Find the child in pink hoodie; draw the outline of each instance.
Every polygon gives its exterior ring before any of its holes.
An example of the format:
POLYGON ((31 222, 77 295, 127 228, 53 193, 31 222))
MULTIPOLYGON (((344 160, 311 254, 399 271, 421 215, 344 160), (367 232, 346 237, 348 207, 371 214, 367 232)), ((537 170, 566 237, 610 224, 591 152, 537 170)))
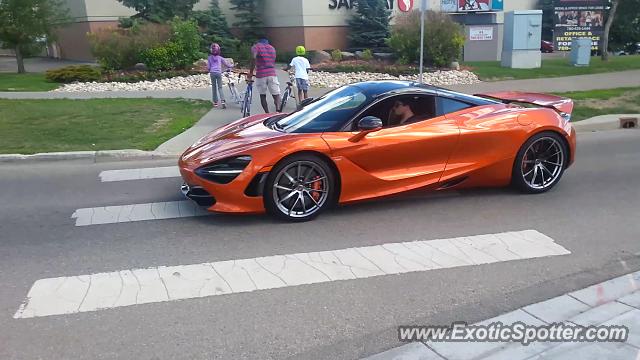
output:
POLYGON ((226 108, 224 96, 222 88, 222 72, 223 66, 229 69, 233 67, 233 63, 231 63, 221 56, 221 49, 218 43, 213 43, 210 48, 211 54, 208 58, 208 63, 207 67, 211 78, 212 88, 212 101, 214 107, 219 107, 226 108))

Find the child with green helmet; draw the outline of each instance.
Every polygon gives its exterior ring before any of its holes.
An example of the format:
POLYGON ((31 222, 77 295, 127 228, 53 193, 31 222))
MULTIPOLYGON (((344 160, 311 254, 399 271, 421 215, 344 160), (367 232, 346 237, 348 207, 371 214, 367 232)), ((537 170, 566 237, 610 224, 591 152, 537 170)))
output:
POLYGON ((289 71, 293 67, 295 70, 296 86, 298 90, 298 102, 308 98, 309 82, 309 77, 308 73, 311 68, 310 64, 308 60, 305 56, 306 50, 304 46, 301 45, 296 47, 296 52, 297 56, 293 58, 289 64, 284 70, 289 71))

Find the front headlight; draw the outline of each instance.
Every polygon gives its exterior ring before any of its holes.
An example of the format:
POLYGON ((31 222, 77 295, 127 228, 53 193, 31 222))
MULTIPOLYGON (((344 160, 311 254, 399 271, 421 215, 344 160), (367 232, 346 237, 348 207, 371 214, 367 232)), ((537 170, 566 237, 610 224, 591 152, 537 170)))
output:
POLYGON ((242 173, 251 160, 251 156, 237 156, 239 157, 226 158, 201 167, 195 170, 195 173, 199 176, 207 180, 222 184, 227 184, 233 180, 241 173, 242 173))

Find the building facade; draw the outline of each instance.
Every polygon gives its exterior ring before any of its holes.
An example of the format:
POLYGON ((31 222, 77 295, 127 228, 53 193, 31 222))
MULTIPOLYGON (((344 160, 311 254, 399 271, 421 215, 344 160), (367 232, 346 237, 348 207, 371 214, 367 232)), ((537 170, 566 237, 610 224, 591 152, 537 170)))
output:
MULTIPOLYGON (((293 50, 297 45, 304 44, 309 50, 336 49, 344 49, 348 47, 348 19, 356 11, 353 5, 354 0, 263 0, 262 12, 267 36, 276 47, 285 51, 293 50)), ((107 27, 117 27, 118 18, 132 16, 136 12, 114 0, 65 0, 71 12, 72 23, 60 30, 57 43, 53 52, 58 57, 77 60, 92 60, 89 43, 85 34, 107 27)), ((436 11, 442 10, 452 12, 456 20, 464 24, 488 24, 495 27, 496 37, 501 36, 502 8, 498 11, 480 8, 481 13, 450 8, 451 1, 467 4, 470 0, 427 0, 427 8, 436 11)), ((392 15, 396 16, 402 12, 420 8, 421 0, 387 0, 387 5, 392 11, 392 15)), ((534 9, 538 0, 508 0, 504 5, 504 11, 516 9, 534 9)), ((230 26, 237 22, 229 0, 218 0, 218 4, 225 15, 230 26)), ((206 10, 212 0, 201 0, 194 6, 194 10, 206 10)), ((491 0, 471 0, 480 4, 491 0)), ((481 44, 475 47, 479 49, 487 48, 481 44)), ((467 35, 469 42, 469 29, 467 35)))

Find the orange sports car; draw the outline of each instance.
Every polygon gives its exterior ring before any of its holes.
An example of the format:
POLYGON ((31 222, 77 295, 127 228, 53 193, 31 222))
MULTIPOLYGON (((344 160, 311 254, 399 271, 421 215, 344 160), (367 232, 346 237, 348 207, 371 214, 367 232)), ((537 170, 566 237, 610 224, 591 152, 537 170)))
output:
POLYGON ((238 213, 268 213, 287 220, 300 221, 312 219, 331 205, 348 203, 420 189, 433 190, 486 186, 505 186, 511 184, 527 193, 540 193, 548 190, 557 184, 566 168, 573 163, 577 138, 569 119, 574 104, 570 99, 535 93, 509 92, 469 95, 412 82, 398 81, 373 81, 353 84, 336 89, 317 99, 303 102, 295 112, 257 115, 241 119, 218 129, 196 142, 180 157, 179 166, 184 182, 182 192, 189 198, 215 212, 238 213))

